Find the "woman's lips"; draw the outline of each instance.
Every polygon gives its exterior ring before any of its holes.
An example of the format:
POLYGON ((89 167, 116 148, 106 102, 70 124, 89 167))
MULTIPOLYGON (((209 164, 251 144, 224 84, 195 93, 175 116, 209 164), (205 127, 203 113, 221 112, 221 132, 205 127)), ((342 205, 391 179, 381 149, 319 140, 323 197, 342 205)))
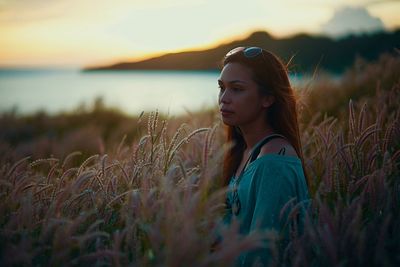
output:
POLYGON ((222 116, 228 116, 233 114, 235 112, 225 109, 221 109, 220 112, 222 116))

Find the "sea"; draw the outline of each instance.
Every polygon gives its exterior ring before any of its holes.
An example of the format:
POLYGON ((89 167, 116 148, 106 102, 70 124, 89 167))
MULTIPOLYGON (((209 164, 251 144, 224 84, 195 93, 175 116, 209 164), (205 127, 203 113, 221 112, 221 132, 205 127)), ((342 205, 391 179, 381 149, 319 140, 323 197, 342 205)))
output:
MULTIPOLYGON (((56 114, 62 112, 68 112, 84 108, 90 109, 98 99, 107 107, 116 108, 129 115, 137 115, 143 112, 158 111, 171 115, 179 115, 217 106, 218 86, 217 80, 220 75, 219 71, 102 71, 84 72, 78 69, 0 69, 0 113, 13 112, 20 115, 24 115, 39 112, 45 112, 49 114, 56 114)), ((291 77, 293 83, 297 83, 301 80, 297 77, 291 77)))

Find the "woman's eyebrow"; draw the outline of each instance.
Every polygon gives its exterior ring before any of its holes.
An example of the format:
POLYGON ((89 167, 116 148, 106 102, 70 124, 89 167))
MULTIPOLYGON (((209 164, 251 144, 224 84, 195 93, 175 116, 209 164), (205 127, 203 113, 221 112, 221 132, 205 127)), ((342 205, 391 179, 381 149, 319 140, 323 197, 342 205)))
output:
MULTIPOLYGON (((239 83, 247 84, 245 83, 247 82, 240 80, 234 80, 230 81, 227 81, 228 84, 239 83)), ((218 83, 222 83, 224 82, 220 79, 218 79, 218 83)))

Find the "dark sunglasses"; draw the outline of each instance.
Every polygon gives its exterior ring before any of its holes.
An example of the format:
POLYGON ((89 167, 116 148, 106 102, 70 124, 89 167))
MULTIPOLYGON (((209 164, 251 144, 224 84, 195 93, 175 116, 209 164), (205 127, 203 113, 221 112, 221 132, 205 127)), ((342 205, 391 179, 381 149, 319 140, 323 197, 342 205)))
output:
POLYGON ((263 50, 262 48, 258 47, 236 47, 228 52, 225 56, 226 57, 228 57, 239 52, 243 52, 243 53, 246 58, 252 58, 256 57, 261 54, 262 54, 263 50))

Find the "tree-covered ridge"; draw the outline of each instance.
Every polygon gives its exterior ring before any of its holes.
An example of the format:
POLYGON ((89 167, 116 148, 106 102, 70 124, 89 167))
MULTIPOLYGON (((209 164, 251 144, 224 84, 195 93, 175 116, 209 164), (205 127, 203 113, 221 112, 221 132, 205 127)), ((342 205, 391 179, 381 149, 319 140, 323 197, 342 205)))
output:
POLYGON ((221 60, 228 50, 238 46, 260 46, 275 53, 281 57, 287 62, 292 58, 291 65, 293 70, 297 72, 312 72, 317 68, 323 69, 330 72, 338 72, 340 73, 353 64, 354 60, 359 57, 369 60, 374 60, 378 58, 380 54, 387 52, 391 53, 396 49, 400 49, 400 29, 393 32, 380 32, 372 34, 356 35, 351 35, 337 40, 324 36, 313 36, 305 34, 301 34, 286 38, 278 39, 262 31, 255 32, 246 38, 217 46, 211 49, 196 51, 190 51, 166 54, 161 56, 135 62, 122 62, 107 66, 88 67, 84 70, 199 70, 216 70, 220 68, 221 60))

